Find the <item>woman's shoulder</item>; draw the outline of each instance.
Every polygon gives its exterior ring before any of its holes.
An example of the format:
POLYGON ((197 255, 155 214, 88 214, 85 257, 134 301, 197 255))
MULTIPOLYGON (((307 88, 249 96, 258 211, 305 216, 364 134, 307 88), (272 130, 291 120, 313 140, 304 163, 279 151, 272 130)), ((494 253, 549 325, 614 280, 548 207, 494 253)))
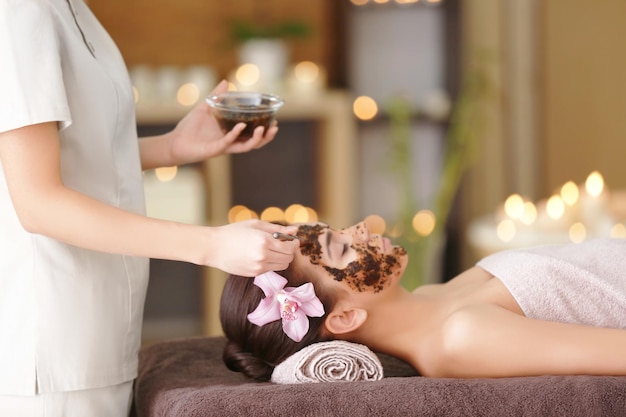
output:
MULTIPOLYGON (((18 42, 24 38, 29 39, 35 36, 49 36, 45 29, 53 27, 53 23, 59 7, 58 0, 0 0, 0 16, 11 16, 7 21, 8 25, 0 25, 3 29, 8 31, 12 35, 6 38, 11 40, 12 43, 18 42)), ((39 40, 46 40, 45 38, 39 40)))
POLYGON ((416 364, 413 364, 423 376, 438 377, 467 377, 476 372, 475 368, 478 361, 488 358, 491 345, 496 342, 492 340, 499 333, 498 329, 505 329, 525 318, 496 304, 478 304, 466 305, 451 312, 421 340, 415 352, 416 364))
POLYGON ((60 0, 0 0, 0 9, 4 12, 10 13, 11 18, 29 16, 40 16, 38 15, 48 16, 52 13, 50 12, 59 6, 60 0))
POLYGON ((418 294, 429 295, 444 294, 453 292, 466 290, 477 285, 485 283, 492 279, 494 276, 482 268, 475 266, 466 270, 445 283, 429 284, 420 286, 412 292, 418 294))
POLYGON ((420 286, 413 291, 415 293, 431 293, 444 292, 450 289, 477 283, 485 282, 494 277, 491 274, 482 268, 475 266, 468 269, 449 280, 449 281, 442 283, 427 284, 420 286))
POLYGON ((439 319, 437 325, 431 326, 430 331, 424 334, 416 345, 414 365, 423 376, 440 377, 449 376, 450 368, 463 361, 463 357, 467 351, 467 343, 474 337, 480 333, 479 329, 481 325, 478 312, 481 307, 471 306, 464 306, 453 310, 439 319))
POLYGON ((465 271, 446 283, 426 285, 417 288, 413 293, 418 295, 429 296, 432 300, 436 300, 439 308, 449 312, 455 311, 471 305, 494 305, 502 307, 518 314, 523 314, 511 293, 502 282, 487 271, 480 267, 475 266, 465 271))

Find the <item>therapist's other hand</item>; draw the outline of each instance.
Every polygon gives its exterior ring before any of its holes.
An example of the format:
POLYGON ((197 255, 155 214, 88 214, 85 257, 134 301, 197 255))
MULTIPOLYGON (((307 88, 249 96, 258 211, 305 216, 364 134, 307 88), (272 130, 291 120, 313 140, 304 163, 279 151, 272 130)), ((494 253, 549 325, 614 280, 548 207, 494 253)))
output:
POLYGON ((283 241, 271 237, 274 232, 290 234, 295 234, 298 230, 297 226, 282 226, 258 220, 248 220, 217 227, 213 231, 214 235, 212 240, 215 252, 212 257, 216 262, 213 266, 230 273, 242 276, 253 277, 268 271, 278 271, 285 270, 293 260, 295 254, 299 247, 299 240, 283 241))
MULTIPOLYGON (((170 134, 170 149, 173 159, 180 164, 196 162, 224 154, 241 153, 262 147, 274 139, 279 129, 275 121, 266 132, 262 126, 255 129, 253 137, 244 142, 236 140, 246 125, 242 123, 237 125, 227 134, 223 133, 217 121, 211 112, 211 107, 202 99, 177 125, 170 134)), ((228 91, 228 85, 227 81, 221 81, 210 94, 218 94, 228 91)))

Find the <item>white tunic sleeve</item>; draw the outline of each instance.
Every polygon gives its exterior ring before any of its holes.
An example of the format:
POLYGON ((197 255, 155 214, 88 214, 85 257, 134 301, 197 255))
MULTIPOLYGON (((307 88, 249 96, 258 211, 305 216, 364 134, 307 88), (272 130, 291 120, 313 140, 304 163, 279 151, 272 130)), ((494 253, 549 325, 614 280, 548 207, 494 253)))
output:
POLYGON ((50 6, 47 1, 35 0, 2 0, 0 4, 0 91, 2 96, 0 100, 0 133, 33 124, 54 121, 60 122, 60 129, 72 123, 63 80, 58 39, 51 16, 50 6))

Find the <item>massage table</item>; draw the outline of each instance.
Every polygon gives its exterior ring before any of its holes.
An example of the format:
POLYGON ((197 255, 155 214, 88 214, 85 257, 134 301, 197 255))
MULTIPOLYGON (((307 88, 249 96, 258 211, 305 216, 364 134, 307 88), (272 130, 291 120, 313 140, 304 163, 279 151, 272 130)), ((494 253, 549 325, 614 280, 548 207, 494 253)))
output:
POLYGON ((379 355, 386 376, 379 381, 331 382, 285 385, 252 381, 226 368, 221 358, 225 340, 221 337, 176 339, 148 346, 141 350, 139 358, 139 372, 136 381, 132 417, 245 417, 282 416, 298 417, 349 416, 464 416, 507 417, 511 416, 540 417, 626 417, 626 377, 598 376, 550 376, 479 379, 427 378, 418 376, 410 366, 392 357, 379 355))

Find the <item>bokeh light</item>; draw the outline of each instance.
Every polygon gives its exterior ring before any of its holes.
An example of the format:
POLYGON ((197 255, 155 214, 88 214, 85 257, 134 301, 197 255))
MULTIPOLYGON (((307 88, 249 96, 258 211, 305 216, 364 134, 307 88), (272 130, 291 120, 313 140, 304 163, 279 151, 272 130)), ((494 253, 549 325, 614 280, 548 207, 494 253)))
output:
POLYGON ((167 182, 172 180, 176 177, 178 169, 177 165, 171 167, 164 167, 156 168, 155 171, 155 175, 158 180, 163 182, 167 182))
POLYGON ((386 222, 381 216, 377 215, 368 215, 364 220, 367 226, 370 233, 379 234, 384 234, 386 229, 386 222))
POLYGON ((293 204, 283 211, 281 208, 272 206, 266 208, 262 211, 260 216, 254 211, 243 205, 236 205, 230 208, 228 215, 228 219, 229 223, 234 223, 240 221, 251 219, 260 219, 264 221, 290 224, 293 223, 309 223, 318 221, 318 216, 314 209, 298 204, 293 204))
POLYGON ((366 96, 359 96, 354 100, 353 107, 353 111, 356 117, 362 120, 370 120, 374 118, 378 112, 378 107, 374 99, 370 97, 366 96))
POLYGON ((579 190, 577 185, 572 181, 567 181, 561 188, 560 194, 563 201, 567 206, 572 206, 576 204, 579 198, 579 190))
POLYGON ((507 216, 513 219, 517 219, 521 217, 524 211, 524 201, 522 197, 518 194, 512 194, 505 200, 504 209, 507 216))
POLYGON ((288 223, 305 223, 309 222, 309 212, 307 208, 300 204, 294 204, 290 206, 285 210, 285 218, 288 223))
POLYGON ((498 223, 496 231, 497 235, 500 240, 504 242, 508 242, 512 241, 516 234, 516 227, 514 222, 510 219, 505 219, 498 223))
POLYGON ((311 83, 315 81, 318 76, 320 71, 318 65, 313 62, 309 61, 303 61, 294 66, 294 75, 296 79, 300 82, 305 83, 311 83))
POLYGON ((269 207, 265 209, 261 214, 260 219, 267 222, 285 222, 285 214, 281 208, 275 207, 269 207))
POLYGON ((257 214, 257 213, 252 210, 245 208, 247 209, 239 211, 235 217, 235 222, 238 222, 253 219, 257 219, 259 218, 257 214))
POLYGON ((387 233, 388 236, 393 238, 397 238, 403 235, 403 229, 401 224, 400 223, 396 223, 387 233))
POLYGON ((232 207, 231 207, 228 213, 228 219, 229 223, 235 223, 238 215, 239 215, 239 213, 248 209, 246 206, 242 205, 236 205, 232 207))
POLYGON ((588 176, 585 183, 585 187, 588 194, 594 197, 598 197, 602 192, 604 188, 604 180, 602 176, 598 171, 594 171, 588 176))
POLYGON ((412 225, 415 231, 421 236, 426 236, 430 235, 433 231, 435 227, 436 223, 436 218, 433 212, 429 210, 421 210, 415 214, 412 221, 412 225))
POLYGON ((613 238, 626 238, 626 227, 623 223, 618 223, 611 228, 610 235, 613 238))
POLYGON ((579 243, 585 240, 587 231, 586 232, 586 228, 583 223, 579 222, 575 222, 569 229, 569 236, 570 240, 574 243, 579 243))
POLYGON ((192 83, 185 83, 178 89, 177 94, 177 99, 178 103, 184 106, 191 106, 195 104, 198 100, 200 96, 200 91, 197 85, 192 83))
POLYGON ((535 221, 537 217, 537 211, 536 207, 532 202, 528 201, 523 204, 523 212, 519 220, 524 224, 528 225, 532 225, 535 221))
POLYGON ((549 217, 556 220, 561 218, 564 214, 565 208, 563 201, 559 195, 552 195, 548 200, 546 206, 546 210, 549 217))
POLYGON ((318 215, 316 211, 313 208, 307 207, 306 208, 308 215, 308 221, 309 223, 313 223, 318 222, 318 215))
POLYGON ((260 70, 256 65, 252 64, 242 64, 236 71, 235 76, 237 80, 241 85, 246 86, 251 86, 255 84, 259 81, 260 77, 260 70))

